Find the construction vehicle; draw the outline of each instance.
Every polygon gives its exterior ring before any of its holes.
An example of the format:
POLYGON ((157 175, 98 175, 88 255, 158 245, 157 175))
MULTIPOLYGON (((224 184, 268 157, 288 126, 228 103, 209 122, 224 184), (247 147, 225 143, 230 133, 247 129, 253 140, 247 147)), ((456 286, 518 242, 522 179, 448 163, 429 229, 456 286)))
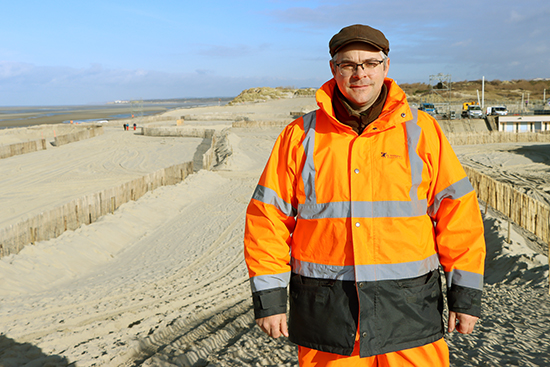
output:
POLYGON ((471 101, 473 102, 467 102, 463 103, 463 108, 461 116, 464 118, 483 118, 483 112, 480 106, 477 102, 471 101))

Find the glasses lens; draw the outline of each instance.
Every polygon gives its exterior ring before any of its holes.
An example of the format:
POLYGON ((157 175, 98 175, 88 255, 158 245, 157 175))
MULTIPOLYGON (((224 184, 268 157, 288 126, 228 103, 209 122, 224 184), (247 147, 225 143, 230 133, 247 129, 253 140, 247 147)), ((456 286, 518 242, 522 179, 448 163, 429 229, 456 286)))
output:
POLYGON ((353 75, 353 74, 358 66, 356 65, 358 64, 348 63, 341 63, 343 64, 339 64, 339 67, 341 75, 345 77, 353 75))

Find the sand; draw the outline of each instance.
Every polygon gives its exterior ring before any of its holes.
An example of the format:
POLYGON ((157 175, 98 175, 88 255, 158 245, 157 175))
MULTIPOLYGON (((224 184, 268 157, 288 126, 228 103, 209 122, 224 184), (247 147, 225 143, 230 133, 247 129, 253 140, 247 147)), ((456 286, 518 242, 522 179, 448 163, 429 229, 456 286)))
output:
MULTIPOLYGON (((176 116, 186 115, 186 124, 197 127, 216 127, 226 135, 233 154, 212 171, 200 170, 176 185, 159 188, 93 223, 65 233, 58 238, 25 247, 20 253, 0 259, 0 366, 138 366, 297 366, 296 347, 285 338, 270 340, 254 324, 247 273, 242 252, 245 209, 280 128, 230 128, 231 122, 243 118, 282 122, 294 111, 311 109, 314 104, 310 97, 238 106, 220 106, 168 112, 176 116)), ((532 235, 513 225, 508 243, 508 219, 490 209, 483 213, 488 254, 483 316, 475 332, 468 337, 455 333, 445 336, 451 347, 452 366, 550 366, 550 298, 548 294, 548 248, 532 235)), ((2 209, 0 223, 9 223, 78 195, 124 182, 131 177, 191 159, 201 141, 190 138, 155 138, 136 135, 114 125, 107 125, 103 136, 55 148, 0 160, 0 172, 10 172, 0 177, 2 209)), ((455 147, 464 163, 481 164, 495 176, 502 175, 515 182, 524 183, 534 172, 548 170, 549 154, 535 144, 536 156, 526 153, 526 148, 515 146, 455 147)), ((546 183, 530 188, 544 196, 546 183)))

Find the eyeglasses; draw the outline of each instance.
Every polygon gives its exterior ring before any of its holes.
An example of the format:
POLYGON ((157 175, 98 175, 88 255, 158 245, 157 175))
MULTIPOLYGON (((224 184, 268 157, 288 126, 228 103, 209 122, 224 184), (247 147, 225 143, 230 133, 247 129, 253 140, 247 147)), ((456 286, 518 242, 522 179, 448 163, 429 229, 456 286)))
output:
POLYGON ((374 69, 378 66, 384 62, 384 60, 369 60, 362 63, 345 62, 336 64, 338 67, 342 76, 347 77, 351 76, 357 72, 360 65, 363 71, 369 71, 374 69))

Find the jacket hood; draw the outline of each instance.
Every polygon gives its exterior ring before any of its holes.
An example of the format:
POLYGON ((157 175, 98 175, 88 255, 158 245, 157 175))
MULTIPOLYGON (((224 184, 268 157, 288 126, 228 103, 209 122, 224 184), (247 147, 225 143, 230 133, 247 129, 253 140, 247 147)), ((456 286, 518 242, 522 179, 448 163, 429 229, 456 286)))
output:
MULTIPOLYGON (((397 121, 407 121, 413 118, 407 101, 405 92, 401 89, 393 79, 385 78, 384 83, 388 89, 388 94, 382 111, 378 119, 374 121, 371 125, 375 126, 380 130, 385 130, 394 126, 397 121), (398 115, 399 119, 392 118, 398 115)), ((328 116, 332 117, 331 121, 336 124, 342 124, 336 119, 332 103, 333 98, 336 98, 334 91, 337 86, 335 79, 331 79, 324 84, 316 93, 316 100, 318 105, 328 116)))

